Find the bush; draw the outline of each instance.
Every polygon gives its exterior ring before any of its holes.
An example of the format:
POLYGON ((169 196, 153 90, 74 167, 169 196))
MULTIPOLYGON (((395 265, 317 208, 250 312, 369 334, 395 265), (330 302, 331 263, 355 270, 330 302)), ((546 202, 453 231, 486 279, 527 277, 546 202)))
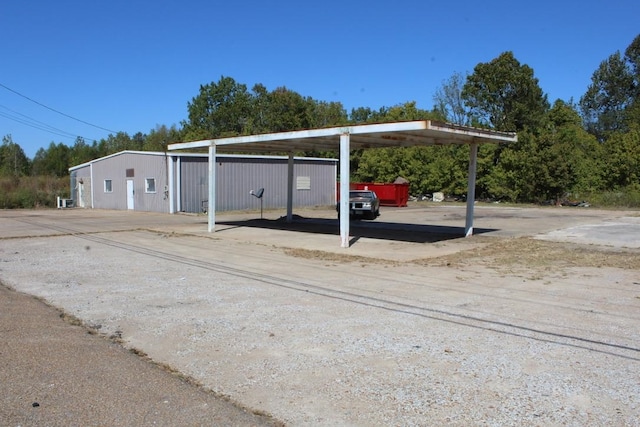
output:
POLYGON ((616 191, 606 191, 594 193, 582 198, 586 200, 594 207, 607 207, 614 208, 612 207, 627 208, 640 208, 640 190, 635 186, 616 191))
POLYGON ((0 208, 7 209, 28 209, 46 207, 56 207, 57 197, 69 198, 69 177, 39 176, 28 176, 24 177, 4 177, 0 178, 0 208))

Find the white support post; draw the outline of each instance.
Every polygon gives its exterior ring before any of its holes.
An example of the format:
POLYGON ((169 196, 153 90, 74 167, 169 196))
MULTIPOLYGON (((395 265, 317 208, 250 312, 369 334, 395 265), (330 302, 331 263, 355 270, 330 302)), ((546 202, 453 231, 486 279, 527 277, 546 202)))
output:
POLYGON ((178 156, 177 160, 176 171, 176 209, 177 213, 182 211, 181 200, 181 156, 178 156))
POLYGON ((91 162, 90 165, 90 186, 91 204, 91 208, 94 209, 94 181, 93 166, 93 162, 91 162))
POLYGON ((339 207, 340 217, 340 225, 341 247, 348 248, 350 244, 349 235, 350 231, 349 204, 350 170, 350 136, 348 133, 340 134, 340 203, 339 207))
POLYGON ((216 196, 215 187, 216 181, 215 177, 216 163, 216 147, 214 143, 211 143, 209 147, 208 171, 209 179, 208 185, 209 189, 208 202, 208 232, 213 232, 215 227, 215 194, 216 196))
POLYGON ((288 159, 288 169, 287 202, 287 213, 286 222, 291 224, 292 220, 293 198, 293 190, 294 168, 294 153, 290 151, 288 159))
POLYGON ((468 173, 467 205, 465 229, 465 237, 470 237, 473 233, 473 219, 474 215, 475 193, 477 166, 477 162, 478 144, 474 142, 470 146, 469 164, 468 173))
POLYGON ((174 156, 166 156, 165 158, 168 163, 168 189, 169 209, 169 213, 174 215, 175 211, 174 192, 175 188, 174 177, 174 156))

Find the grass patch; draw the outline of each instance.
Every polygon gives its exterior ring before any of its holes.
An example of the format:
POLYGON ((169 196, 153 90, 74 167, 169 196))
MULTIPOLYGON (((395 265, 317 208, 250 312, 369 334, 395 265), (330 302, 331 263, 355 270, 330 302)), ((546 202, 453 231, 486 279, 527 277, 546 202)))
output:
POLYGON ((476 248, 441 257, 413 261, 421 265, 460 267, 475 265, 482 265, 502 271, 515 271, 529 269, 551 270, 555 269, 560 270, 568 268, 583 267, 602 268, 606 267, 636 270, 640 270, 640 251, 628 249, 617 249, 592 245, 582 245, 541 240, 525 237, 509 239, 498 239, 483 237, 475 241, 483 244, 476 248))
POLYGON ((340 254, 326 251, 302 249, 294 248, 284 248, 283 251, 286 255, 304 259, 311 259, 328 262, 344 264, 353 263, 372 264, 370 263, 381 264, 397 265, 401 263, 395 261, 361 256, 340 254))
POLYGON ((640 209, 640 190, 633 188, 628 188, 620 191, 606 191, 588 194, 584 196, 585 200, 588 200, 591 205, 595 207, 610 208, 623 208, 640 209))

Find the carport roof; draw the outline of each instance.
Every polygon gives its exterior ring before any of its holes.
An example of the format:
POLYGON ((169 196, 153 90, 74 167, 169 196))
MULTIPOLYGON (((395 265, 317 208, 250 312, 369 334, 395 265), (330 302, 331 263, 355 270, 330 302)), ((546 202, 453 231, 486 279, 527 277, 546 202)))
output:
MULTIPOLYGON (((517 135, 513 133, 499 132, 426 120, 375 124, 368 124, 233 137, 172 144, 168 146, 168 150, 176 150, 209 147, 209 175, 208 222, 209 232, 213 231, 215 223, 215 167, 215 156, 220 152, 237 153, 267 153, 288 152, 291 159, 295 151, 329 151, 339 149, 340 155, 340 194, 348 194, 350 179, 350 150, 389 147, 401 147, 443 145, 470 145, 467 208, 465 235, 470 236, 473 231, 473 204, 475 197, 475 186, 478 145, 486 143, 504 143, 517 141, 517 135)), ((348 198, 344 197, 339 201, 341 247, 350 247, 348 198)), ((287 194, 287 222, 292 222, 293 192, 293 162, 289 162, 287 194)))
POLYGON ((329 151, 339 149, 339 136, 345 134, 350 135, 350 149, 439 145, 452 145, 517 142, 516 133, 500 132, 427 120, 376 124, 368 124, 254 135, 223 138, 172 144, 167 148, 170 150, 191 149, 215 145, 217 152, 246 153, 267 153, 297 151, 329 151))

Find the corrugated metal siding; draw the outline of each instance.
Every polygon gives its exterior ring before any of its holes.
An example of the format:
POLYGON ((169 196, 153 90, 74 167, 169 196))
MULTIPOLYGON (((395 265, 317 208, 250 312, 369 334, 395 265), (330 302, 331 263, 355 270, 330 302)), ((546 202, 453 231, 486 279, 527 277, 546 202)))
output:
POLYGON ((281 161, 262 159, 225 159, 217 163, 217 187, 218 197, 217 204, 219 211, 259 208, 261 201, 251 195, 249 191, 264 188, 263 204, 264 208, 273 208, 286 206, 287 186, 287 165, 281 161))
POLYGON ((90 178, 91 169, 90 165, 86 165, 82 167, 74 170, 70 175, 74 175, 78 178, 90 178))
POLYGON ((111 156, 93 161, 94 203, 94 208, 127 210, 127 180, 132 179, 134 184, 134 210, 140 211, 169 212, 168 186, 166 156, 127 152, 123 152, 118 155, 111 156), (155 178, 155 193, 146 193, 146 178, 155 178), (112 192, 107 194, 104 190, 104 182, 107 178, 112 181, 112 192), (134 176, 127 178, 126 169, 134 169, 134 176))
POLYGON ((74 206, 79 207, 91 207, 91 166, 87 164, 70 172, 70 197, 73 201, 74 206), (83 187, 81 191, 79 187, 83 187))
POLYGON ((180 173, 180 210, 184 212, 197 213, 202 212, 202 204, 208 197, 208 157, 181 157, 179 161, 180 173))
MULTIPOLYGON (((284 158, 275 158, 258 157, 254 158, 238 157, 218 157, 216 164, 216 211, 259 209, 261 201, 250 194, 251 190, 265 189, 262 202, 264 208, 285 208, 287 203, 287 182, 288 160, 284 158)), ((294 159, 294 172, 293 206, 308 206, 331 205, 335 204, 336 161, 294 159), (296 190, 297 176, 309 178, 311 186, 310 190, 296 190)), ((202 212, 202 203, 208 199, 208 158, 182 157, 180 161, 180 194, 181 210, 185 212, 202 212)))
MULTIPOLYGON (((134 209, 142 211, 169 212, 168 166, 173 168, 175 184, 175 208, 183 212, 200 213, 204 203, 208 198, 208 156, 190 155, 167 156, 163 153, 124 151, 71 168, 71 185, 77 187, 79 180, 83 180, 85 190, 83 199, 86 207, 91 207, 91 193, 93 192, 93 208, 127 210, 127 180, 132 179, 134 183, 134 209), (156 178, 156 193, 145 193, 145 178, 156 178), (107 178, 112 181, 112 193, 104 192, 104 182, 107 178), (134 177, 127 178, 126 169, 134 169, 134 177), (93 174, 93 188, 91 188, 91 174, 93 174)), ((216 164, 216 211, 260 209, 260 200, 250 194, 251 190, 265 189, 262 202, 264 208, 285 208, 287 203, 287 183, 288 159, 284 157, 242 156, 218 156, 216 164)), ((306 159, 296 158, 294 163, 293 207, 335 205, 335 192, 337 165, 336 160, 306 159), (308 189, 296 189, 298 177, 310 185, 308 189)))
POLYGON ((337 174, 337 163, 331 163, 316 161, 302 161, 294 165, 294 173, 293 206, 333 206, 336 202, 335 194, 337 174), (296 189, 297 177, 310 177, 310 189, 306 190, 296 189))

